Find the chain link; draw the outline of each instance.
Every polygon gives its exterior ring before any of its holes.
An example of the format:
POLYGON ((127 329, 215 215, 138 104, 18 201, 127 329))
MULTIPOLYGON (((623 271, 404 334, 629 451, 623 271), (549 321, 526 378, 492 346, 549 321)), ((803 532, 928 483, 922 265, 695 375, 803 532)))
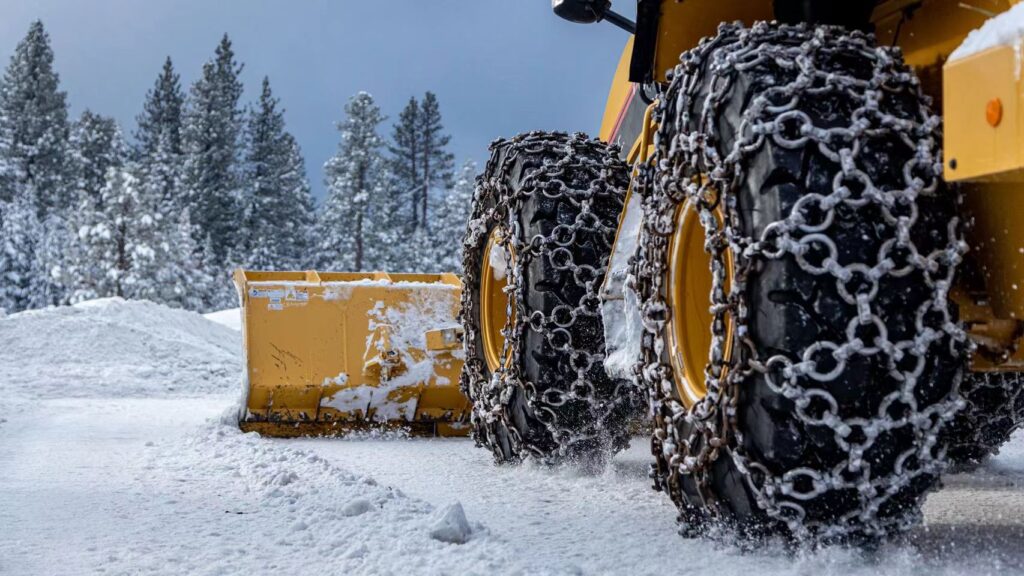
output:
POLYGON ((946 464, 938 433, 962 406, 955 377, 948 394, 936 402, 919 404, 923 372, 935 354, 961 355, 966 338, 947 302, 955 271, 966 249, 955 217, 946 226, 941 248, 924 252, 914 242, 914 227, 921 222, 917 198, 936 194, 940 187, 939 120, 921 101, 915 76, 901 63, 897 50, 876 47, 870 35, 833 28, 758 23, 750 29, 724 24, 716 36, 683 55, 657 108, 654 163, 641 174, 638 189, 645 199, 640 252, 632 270, 632 289, 643 295, 641 313, 651 346, 646 346, 636 374, 647 383, 656 417, 661 421, 652 443, 670 468, 655 471, 656 486, 673 490, 669 478, 676 474, 693 477, 699 488, 700 506, 716 514, 716 496, 710 485, 711 465, 725 453, 743 476, 760 509, 799 537, 880 536, 909 528, 919 521, 919 509, 896 512, 885 508, 894 496, 923 477, 937 478, 946 464), (665 302, 668 263, 666 254, 678 204, 687 200, 696 201, 705 230, 713 277, 711 299, 713 343, 705 373, 707 396, 688 411, 675 397, 675 378, 662 343, 670 313, 665 302), (822 340, 793 355, 760 348, 749 333, 753 303, 748 301, 750 285, 765 262, 789 258, 817 282, 830 282, 851 311, 843 340, 822 340), (756 374, 776 394, 790 400, 803 427, 826 427, 846 457, 832 467, 806 465, 780 471, 748 453, 738 413, 738 398, 756 374), (810 148, 836 165, 830 192, 807 193, 792 206, 785 217, 766 226, 757 238, 743 233, 738 193, 748 158, 768 144, 784 149, 810 148), (888 380, 896 383, 867 418, 844 415, 844 404, 827 390, 859 356, 888 367, 888 380), (873 262, 851 262, 832 234, 840 209, 857 215, 870 205, 883 216, 871 225, 887 236, 873 262), (913 315, 915 328, 909 337, 894 337, 890 313, 877 307, 881 281, 919 273, 930 294, 916 309, 898 312, 913 315), (778 71, 747 104, 732 147, 720 148, 717 112, 734 96, 736 75, 763 69, 778 71), (871 177, 864 150, 879 139, 902 142, 911 152, 901 171, 902 186, 884 186, 871 177), (854 105, 846 124, 819 126, 804 109, 808 101, 838 94, 854 105), (881 439, 907 430, 914 441, 902 446, 891 470, 874 470, 864 455, 881 439), (808 514, 807 502, 831 493, 855 494, 857 503, 839 517, 808 514), (893 115, 895 92, 908 86, 914 92, 913 108, 893 115), (726 327, 731 320, 736 328, 732 356, 726 360, 726 327), (734 258, 734 276, 726 283, 726 254, 734 258), (870 64, 868 71, 843 67, 852 60, 870 64), (713 214, 720 202, 727 217, 721 226, 713 214), (696 98, 702 98, 699 118, 691 113, 696 98))
POLYGON ((968 406, 959 414, 950 434, 949 450, 958 465, 969 467, 977 460, 998 452, 1000 447, 1014 431, 1024 426, 1024 378, 1020 372, 974 372, 966 375, 961 387, 961 392, 968 406))

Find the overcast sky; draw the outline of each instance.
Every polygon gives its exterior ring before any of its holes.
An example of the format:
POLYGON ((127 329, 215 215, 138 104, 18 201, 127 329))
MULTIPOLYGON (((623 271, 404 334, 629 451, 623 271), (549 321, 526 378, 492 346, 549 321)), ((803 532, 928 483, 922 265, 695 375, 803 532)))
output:
MULTIPOLYGON (((232 38, 238 59, 245 64, 246 102, 253 100, 261 78, 266 74, 285 108, 288 127, 302 145, 314 191, 323 194, 322 166, 338 145, 335 122, 341 119, 343 106, 349 97, 362 89, 373 94, 389 119, 395 118, 410 96, 429 90, 437 92, 458 163, 467 158, 486 160, 486 147, 492 139, 534 129, 598 132, 605 98, 627 34, 606 23, 575 26, 552 15, 549 0, 4 0, 0 23, 0 61, 5 67, 14 48, 34 19, 42 19, 53 43, 57 70, 75 117, 85 108, 117 118, 127 135, 131 133, 146 91, 151 87, 166 56, 171 56, 186 88, 196 76, 225 31, 232 38)), ((632 17, 635 2, 619 0, 615 6, 632 17)))

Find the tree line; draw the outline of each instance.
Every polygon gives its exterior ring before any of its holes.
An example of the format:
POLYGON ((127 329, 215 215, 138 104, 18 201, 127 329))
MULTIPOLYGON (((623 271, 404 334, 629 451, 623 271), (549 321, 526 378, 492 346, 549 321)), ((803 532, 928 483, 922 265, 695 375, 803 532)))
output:
POLYGON ((198 311, 234 306, 237 298, 229 277, 232 268, 276 269, 373 270, 439 272, 459 269, 459 246, 472 197, 476 167, 469 161, 456 172, 437 97, 428 91, 422 98, 411 98, 393 124, 389 139, 380 134, 387 119, 370 94, 358 93, 345 104, 337 151, 325 164, 326 198, 318 208, 312 197, 302 151, 285 125, 284 112, 265 77, 257 101, 243 106, 242 68, 226 35, 186 92, 169 56, 146 97, 131 137, 127 139, 114 119, 86 110, 76 120, 69 119, 66 93, 60 90, 49 36, 38 20, 18 45, 0 81, 0 309, 11 312, 110 296, 145 299, 198 311))

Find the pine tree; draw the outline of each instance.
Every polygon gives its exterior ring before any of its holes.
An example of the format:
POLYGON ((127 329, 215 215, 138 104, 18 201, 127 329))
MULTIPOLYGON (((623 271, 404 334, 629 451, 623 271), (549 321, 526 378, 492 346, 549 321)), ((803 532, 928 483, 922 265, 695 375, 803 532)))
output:
POLYGON ((202 298, 203 310, 207 311, 218 310, 238 306, 237 295, 232 282, 232 272, 239 264, 237 257, 233 252, 223 259, 216 257, 212 240, 208 235, 196 255, 196 264, 198 269, 202 271, 205 281, 205 285, 200 285, 199 294, 202 298))
POLYGON ((42 233, 37 250, 38 267, 40 272, 40 301, 34 307, 68 304, 74 282, 74 262, 72 258, 75 241, 73 231, 67 219, 56 214, 49 214, 42 222, 42 233))
POLYGON ((420 220, 428 229, 431 225, 429 210, 430 197, 448 188, 452 181, 454 156, 446 149, 450 141, 450 136, 443 134, 442 118, 438 101, 435 95, 428 91, 424 96, 418 119, 418 131, 420 146, 421 177, 420 196, 420 220))
POLYGON ((422 263, 417 261, 418 247, 426 244, 428 239, 409 237, 417 231, 410 231, 406 218, 402 217, 408 207, 408 200, 396 183, 397 179, 391 171, 388 163, 384 161, 373 186, 371 201, 368 207, 366 242, 367 262, 363 269, 391 271, 409 271, 422 263))
POLYGON ((475 191, 477 166, 474 161, 468 160, 464 164, 452 187, 447 191, 437 211, 436 223, 433 232, 433 241, 434 251, 432 262, 437 268, 436 272, 459 272, 462 266, 461 251, 475 191))
MULTIPOLYGON (((73 303, 113 295, 113 291, 107 275, 107 246, 113 233, 107 221, 107 215, 102 209, 102 197, 95 198, 83 194, 80 198, 78 206, 71 223, 74 233, 74 241, 71 247, 72 281, 68 299, 73 303)), ((112 172, 121 168, 111 168, 112 172)))
POLYGON ((328 192, 318 226, 318 258, 323 268, 339 270, 363 270, 370 265, 368 248, 374 232, 370 209, 371 203, 386 193, 383 188, 390 180, 386 175, 386 163, 381 151, 384 143, 377 130, 384 117, 371 96, 364 91, 351 98, 345 107, 346 119, 337 125, 341 135, 337 154, 325 164, 328 192))
POLYGON ((257 107, 249 116, 246 128, 247 153, 245 165, 245 184, 243 192, 243 228, 239 251, 245 265, 251 268, 298 268, 304 264, 312 219, 312 200, 301 153, 295 140, 285 129, 283 110, 278 108, 279 100, 273 97, 268 79, 264 77, 261 94, 257 107))
POLYGON ((202 251, 194 239, 194 230, 188 208, 180 212, 176 219, 170 220, 164 234, 164 241, 161 247, 165 256, 162 264, 156 272, 155 283, 157 290, 156 295, 150 299, 169 305, 197 311, 207 310, 207 302, 216 291, 212 273, 204 263, 202 251))
POLYGON ((132 265, 132 242, 139 209, 139 193, 138 180, 128 167, 111 167, 108 172, 98 201, 84 195, 79 212, 83 215, 78 230, 81 254, 78 260, 84 264, 79 271, 79 283, 74 292, 72 299, 77 301, 99 297, 126 296, 125 281, 132 265))
POLYGON ((402 214, 408 221, 410 231, 419 227, 419 216, 419 190, 423 182, 420 176, 421 156, 419 131, 420 127, 420 105, 413 96, 399 115, 397 123, 393 126, 391 142, 388 146, 391 157, 389 163, 391 171, 394 175, 397 192, 403 198, 406 208, 402 214))
POLYGON ((67 225, 62 226, 52 221, 46 228, 53 236, 56 230, 72 230, 76 232, 68 236, 63 256, 65 265, 53 264, 65 270, 66 276, 62 283, 66 285, 68 300, 75 301, 112 295, 106 284, 106 272, 101 261, 97 261, 94 243, 100 236, 92 235, 81 236, 86 230, 98 234, 104 229, 106 214, 103 210, 104 204, 103 191, 107 184, 107 175, 112 170, 120 170, 124 163, 126 152, 119 128, 113 119, 101 116, 86 110, 72 126, 69 144, 69 178, 75 198, 75 209, 67 212, 67 225))
POLYGON ((170 215, 180 213, 187 203, 184 197, 182 132, 184 96, 180 87, 179 76, 174 70, 171 60, 167 58, 154 86, 147 94, 142 113, 137 118, 138 126, 135 133, 135 157, 139 167, 139 178, 148 195, 161 198, 161 213, 170 215))
POLYGON ((287 220, 293 237, 290 246, 291 254, 285 253, 284 257, 290 260, 292 268, 301 269, 310 267, 312 263, 311 251, 313 247, 312 238, 315 222, 315 204, 306 172, 305 160, 298 143, 289 133, 285 139, 287 153, 285 165, 289 168, 281 175, 282 187, 289 208, 287 220))
POLYGON ((137 126, 134 136, 137 157, 141 158, 154 155, 161 148, 171 154, 182 154, 182 133, 183 112, 185 96, 180 86, 180 76, 176 73, 171 58, 167 56, 161 71, 152 89, 147 92, 142 112, 136 118, 137 126))
POLYGON ((238 104, 243 88, 239 78, 242 66, 236 63, 230 40, 225 35, 216 50, 214 58, 203 66, 202 75, 191 87, 184 123, 183 144, 185 154, 184 183, 192 216, 198 232, 198 238, 209 238, 214 261, 218 265, 224 265, 236 244, 236 232, 239 222, 239 149, 242 115, 238 104))
POLYGON ((76 200, 85 194, 98 202, 109 169, 119 167, 124 163, 126 151, 119 128, 113 118, 105 117, 86 110, 72 126, 69 144, 69 165, 70 179, 76 200))
POLYGON ((66 150, 69 133, 67 115, 66 94, 59 90, 59 78, 53 67, 54 58, 48 35, 40 21, 32 23, 26 36, 17 46, 0 84, 0 201, 11 202, 17 195, 30 194, 35 198, 39 217, 43 220, 51 210, 61 214, 74 203, 67 184, 66 150))
POLYGON ((435 268, 440 264, 433 259, 437 252, 431 248, 434 224, 429 204, 443 195, 452 182, 453 156, 447 150, 450 139, 444 132, 438 99, 433 93, 427 92, 421 102, 412 97, 393 128, 392 135, 390 166, 395 175, 399 195, 403 196, 403 212, 398 214, 408 222, 405 233, 406 245, 400 251, 404 253, 404 267, 435 268))
POLYGON ((42 227, 38 219, 36 203, 31 194, 20 194, 10 202, 0 202, 0 309, 7 313, 11 313, 46 305, 43 267, 38 253, 43 233, 42 227))

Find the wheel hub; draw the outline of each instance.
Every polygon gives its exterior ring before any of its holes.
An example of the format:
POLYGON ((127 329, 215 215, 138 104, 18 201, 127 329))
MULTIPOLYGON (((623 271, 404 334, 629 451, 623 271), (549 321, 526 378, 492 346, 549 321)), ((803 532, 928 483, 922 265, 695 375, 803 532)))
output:
MULTIPOLYGON (((714 319, 711 309, 711 297, 713 285, 712 256, 705 249, 705 232, 700 220, 698 208, 692 200, 688 200, 677 210, 674 231, 669 246, 668 255, 669 275, 666 301, 671 312, 666 328, 670 360, 678 394, 688 408, 707 395, 705 371, 713 344, 712 326, 714 319)), ((724 361, 731 357, 734 321, 727 317, 724 361)), ((733 276, 733 260, 731 252, 727 251, 725 288, 728 292, 733 276)), ((723 221, 721 210, 715 210, 715 216, 720 225, 723 221)))
POLYGON ((505 350, 505 338, 503 331, 507 324, 514 324, 515 310, 510 304, 506 288, 508 284, 507 273, 511 262, 506 260, 504 251, 500 243, 502 237, 496 227, 490 234, 483 253, 480 281, 480 314, 481 336, 485 361, 489 371, 493 372, 507 363, 511 354, 511 350, 505 350))

